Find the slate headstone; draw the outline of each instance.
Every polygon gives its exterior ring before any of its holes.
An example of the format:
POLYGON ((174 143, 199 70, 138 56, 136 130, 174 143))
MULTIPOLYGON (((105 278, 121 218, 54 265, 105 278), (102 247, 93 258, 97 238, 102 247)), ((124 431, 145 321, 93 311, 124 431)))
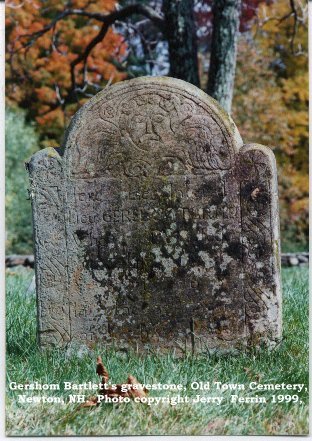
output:
POLYGON ((225 349, 264 342, 273 342, 281 336, 281 307, 279 227, 277 181, 274 155, 269 148, 254 144, 244 145, 235 124, 218 103, 194 86, 179 80, 166 77, 146 77, 119 83, 100 92, 76 113, 66 133, 62 156, 53 148, 44 149, 33 156, 27 165, 30 176, 34 226, 39 339, 42 346, 62 345, 70 341, 93 343, 98 341, 121 348, 133 347, 142 350, 148 348, 163 350, 170 349, 198 351, 215 348, 225 349))

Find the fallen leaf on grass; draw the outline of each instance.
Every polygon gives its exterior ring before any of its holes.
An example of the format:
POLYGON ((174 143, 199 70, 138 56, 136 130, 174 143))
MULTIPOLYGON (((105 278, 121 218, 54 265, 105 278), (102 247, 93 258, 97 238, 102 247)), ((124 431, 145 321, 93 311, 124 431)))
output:
MULTIPOLYGON (((100 356, 97 356, 96 373, 102 378, 101 384, 103 385, 103 389, 101 392, 101 394, 110 398, 127 397, 134 399, 136 397, 145 397, 148 392, 148 389, 140 387, 139 381, 132 375, 128 375, 128 380, 126 384, 131 385, 126 391, 122 390, 122 384, 116 384, 115 387, 107 387, 107 383, 109 378, 109 374, 107 370, 104 365, 100 356)), ((100 404, 97 399, 98 398, 94 396, 87 399, 79 408, 92 407, 98 406, 100 404)))
MULTIPOLYGON (((129 389, 129 395, 131 398, 138 397, 144 397, 147 395, 148 391, 149 390, 144 387, 145 388, 141 388, 131 387, 131 389, 129 389)), ((128 384, 130 384, 133 386, 138 385, 140 384, 136 378, 134 376, 130 375, 128 377, 128 384)))
POLYGON ((103 364, 102 360, 100 356, 97 357, 96 373, 103 379, 107 382, 109 378, 109 375, 107 370, 103 364))
POLYGON ((95 397, 91 397, 78 407, 80 408, 89 407, 93 407, 98 405, 98 402, 97 397, 93 396, 95 397))

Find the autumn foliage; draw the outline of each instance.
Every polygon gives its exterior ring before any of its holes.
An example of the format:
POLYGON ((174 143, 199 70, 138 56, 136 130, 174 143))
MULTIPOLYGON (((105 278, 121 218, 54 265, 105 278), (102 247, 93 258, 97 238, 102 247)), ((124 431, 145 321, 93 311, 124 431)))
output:
POLYGON ((239 40, 238 61, 233 100, 233 116, 245 142, 257 142, 272 147, 277 159, 281 218, 281 233, 285 250, 293 250, 301 243, 301 247, 307 246, 308 228, 308 65, 307 53, 308 49, 307 9, 300 10, 299 2, 295 2, 298 14, 298 22, 296 26, 294 15, 290 10, 288 1, 277 0, 270 6, 262 4, 258 11, 258 20, 252 28, 252 38, 247 36, 239 40))
MULTIPOLYGON (((308 234, 308 78, 307 55, 307 6, 298 0, 242 0, 242 12, 238 53, 238 61, 234 88, 233 117, 245 143, 256 142, 271 146, 277 158, 279 177, 282 239, 287 249, 306 246, 308 234)), ((85 65, 82 61, 74 67, 76 86, 73 92, 71 63, 83 54, 90 41, 99 33, 101 24, 94 19, 77 15, 70 15, 57 22, 55 26, 38 38, 30 38, 50 23, 67 7, 79 9, 92 13, 108 14, 117 9, 117 0, 73 0, 69 2, 62 0, 12 0, 6 7, 7 50, 6 55, 7 99, 10 104, 26 109, 28 121, 37 121, 42 146, 58 145, 71 117, 81 105, 109 82, 116 82, 126 78, 128 47, 122 35, 118 34, 115 27, 110 26, 104 38, 92 49, 85 65)), ((212 24, 212 0, 197 1, 195 11, 199 43, 201 86, 205 90, 207 82, 207 66, 209 62, 209 41, 212 24)))
MULTIPOLYGON (((70 63, 83 52, 85 48, 95 35, 99 32, 100 26, 94 19, 78 16, 69 16, 56 23, 55 27, 35 41, 22 36, 35 33, 43 28, 55 18, 66 7, 63 0, 25 0, 8 4, 6 9, 7 51, 6 55, 7 67, 7 87, 6 96, 10 102, 18 103, 20 107, 27 108, 29 113, 29 117, 37 121, 44 138, 49 139, 49 144, 54 141, 58 144, 65 127, 71 117, 86 98, 79 95, 79 91, 68 99, 72 87, 71 80, 70 63), (68 103, 64 105, 65 99, 68 103)), ((75 68, 77 86, 84 84, 84 94, 89 92, 91 96, 109 81, 114 83, 125 78, 126 74, 119 67, 126 53, 127 48, 122 37, 110 28, 102 42, 96 45, 88 57, 86 70, 81 62, 75 68), (83 83, 83 75, 87 76, 87 85, 83 83)), ((72 0, 71 9, 79 8, 89 12, 101 11, 103 13, 108 13, 115 9, 117 2, 113 0, 72 0)))

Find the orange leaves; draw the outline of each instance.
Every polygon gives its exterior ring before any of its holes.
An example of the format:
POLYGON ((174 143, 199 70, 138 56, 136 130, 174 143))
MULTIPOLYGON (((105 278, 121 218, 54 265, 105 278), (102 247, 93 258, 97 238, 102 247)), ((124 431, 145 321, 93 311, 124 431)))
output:
POLYGON ((40 88, 36 88, 35 91, 39 100, 43 103, 54 103, 56 100, 56 94, 54 90, 48 87, 44 86, 40 88))
MULTIPOLYGON (((88 7, 85 9, 90 12, 94 12, 109 13, 115 10, 116 8, 117 2, 114 0, 91 0, 93 1, 88 1, 88 7)), ((78 1, 82 2, 85 0, 75 0, 78 1)))
POLYGON ((88 0, 75 0, 72 2, 72 6, 73 8, 82 9, 87 7, 89 2, 88 0))
POLYGON ((71 2, 72 4, 71 8, 76 9, 83 9, 89 12, 96 12, 107 13, 111 12, 116 9, 117 4, 116 0, 74 0, 71 2))
POLYGON ((74 0, 70 3, 72 3, 72 8, 83 9, 84 9, 90 12, 96 12, 107 13, 115 9, 117 1, 113 0, 74 0), (93 8, 96 8, 96 11, 93 11, 93 8))
MULTIPOLYGON (((66 8, 63 0, 24 0, 20 2, 13 0, 22 7, 14 8, 6 7, 7 43, 7 98, 26 108, 39 124, 43 137, 53 136, 52 141, 60 142, 65 126, 68 122, 68 118, 77 110, 84 100, 84 95, 78 94, 78 101, 73 102, 71 70, 71 64, 79 55, 83 54, 90 41, 97 35, 103 23, 87 17, 72 15, 58 21, 54 28, 35 39, 31 39, 25 35, 32 34, 41 30, 46 26, 61 12, 66 8), (68 98, 69 111, 61 109, 61 101, 68 98), (55 106, 59 103, 60 109, 56 111, 55 106), (50 106, 51 112, 47 111, 46 106, 50 106), (11 56, 13 50, 19 50, 11 56)), ((103 41, 97 44, 90 53, 86 72, 84 72, 84 62, 79 63, 75 68, 76 82, 81 89, 85 86, 85 80, 104 88, 108 80, 119 81, 125 78, 126 74, 115 67, 124 60, 127 49, 122 37, 110 28, 103 41)), ((117 0, 74 0, 70 3, 72 8, 86 8, 88 12, 108 13, 116 9, 117 0)), ((97 90, 89 85, 87 89, 88 97, 97 90)))
POLYGON ((64 123, 65 123, 64 119, 64 115, 62 111, 62 109, 58 108, 59 109, 52 110, 44 115, 45 116, 37 116, 36 119, 39 124, 45 126, 64 127, 64 123))
POLYGON ((72 51, 78 54, 83 52, 84 49, 97 34, 99 30, 92 26, 87 26, 83 29, 74 29, 67 33, 67 37, 71 38, 70 39, 69 43, 72 51))

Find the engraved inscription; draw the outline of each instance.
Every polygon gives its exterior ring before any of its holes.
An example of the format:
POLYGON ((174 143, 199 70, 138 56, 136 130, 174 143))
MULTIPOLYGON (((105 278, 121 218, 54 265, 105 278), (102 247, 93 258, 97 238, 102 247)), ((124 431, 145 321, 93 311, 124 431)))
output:
POLYGON ((250 342, 274 341, 281 336, 279 263, 278 252, 279 241, 276 173, 273 154, 269 149, 256 145, 244 146, 235 125, 215 101, 193 86, 175 79, 165 78, 140 78, 109 87, 90 100, 74 117, 66 134, 62 159, 52 148, 35 154, 28 164, 33 201, 40 345, 60 345, 70 340, 94 344, 98 340, 107 345, 116 345, 121 348, 175 350, 179 352, 234 348, 250 342))

